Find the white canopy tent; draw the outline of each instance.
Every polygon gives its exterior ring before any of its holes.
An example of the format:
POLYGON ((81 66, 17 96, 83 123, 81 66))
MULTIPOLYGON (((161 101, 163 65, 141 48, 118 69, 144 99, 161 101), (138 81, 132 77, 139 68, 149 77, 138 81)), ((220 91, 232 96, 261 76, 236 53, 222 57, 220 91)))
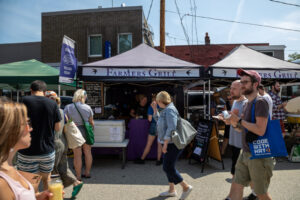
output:
POLYGON ((238 78, 237 71, 239 68, 256 70, 261 75, 262 79, 300 79, 300 65, 275 58, 264 54, 249 48, 243 45, 241 45, 230 52, 223 60, 218 62, 211 66, 212 73, 212 77, 237 78, 238 78))
MULTIPOLYGON (((79 66, 79 79, 85 82, 102 82, 106 85, 114 85, 127 83, 133 85, 150 87, 156 85, 182 85, 184 91, 183 96, 185 93, 185 89, 190 87, 191 84, 201 85, 202 83, 205 88, 205 82, 201 74, 203 67, 199 65, 181 60, 161 52, 143 43, 134 48, 123 53, 113 57, 79 66)), ((186 102, 184 99, 184 105, 186 102)))
POLYGON ((200 70, 201 66, 196 64, 184 61, 173 57, 163 53, 143 43, 128 51, 110 58, 86 64, 81 67, 81 71, 79 71, 82 80, 87 81, 121 81, 119 80, 128 81, 146 81, 169 80, 195 80, 200 79, 200 70))

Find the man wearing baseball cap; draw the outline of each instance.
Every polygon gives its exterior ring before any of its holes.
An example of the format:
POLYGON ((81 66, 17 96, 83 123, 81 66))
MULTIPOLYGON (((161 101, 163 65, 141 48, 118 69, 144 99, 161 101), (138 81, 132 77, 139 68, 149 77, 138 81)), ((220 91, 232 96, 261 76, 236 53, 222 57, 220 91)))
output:
POLYGON ((268 193, 268 189, 272 175, 272 171, 275 165, 275 160, 272 158, 254 159, 250 160, 251 154, 248 143, 256 140, 259 136, 263 136, 265 133, 268 121, 269 109, 268 104, 264 98, 258 95, 258 87, 261 81, 261 77, 256 71, 239 69, 237 72, 241 79, 242 89, 242 94, 245 95, 249 102, 245 104, 242 116, 241 118, 231 112, 230 123, 233 127, 242 131, 242 153, 240 154, 236 165, 235 174, 231 188, 230 193, 226 199, 231 200, 241 200, 243 197, 243 191, 244 187, 249 185, 250 181, 253 185, 253 189, 255 193, 260 200, 267 200, 272 199, 268 193), (251 122, 251 109, 255 99, 256 100, 255 107, 255 122, 251 122))

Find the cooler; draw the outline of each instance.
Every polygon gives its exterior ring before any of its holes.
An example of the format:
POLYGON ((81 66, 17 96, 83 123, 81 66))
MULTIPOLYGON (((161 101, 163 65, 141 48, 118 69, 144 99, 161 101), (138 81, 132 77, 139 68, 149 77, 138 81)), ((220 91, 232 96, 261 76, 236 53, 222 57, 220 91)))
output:
POLYGON ((94 120, 95 125, 94 130, 95 143, 102 142, 123 142, 125 138, 125 121, 123 120, 94 120))

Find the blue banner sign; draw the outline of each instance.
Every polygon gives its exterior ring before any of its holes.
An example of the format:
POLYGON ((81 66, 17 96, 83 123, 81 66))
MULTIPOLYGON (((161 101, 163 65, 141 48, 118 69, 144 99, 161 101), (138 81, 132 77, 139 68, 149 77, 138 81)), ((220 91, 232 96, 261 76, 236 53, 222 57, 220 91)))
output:
POLYGON ((107 41, 105 41, 105 58, 110 58, 111 56, 111 42, 107 41))
POLYGON ((61 56, 60 71, 59 82, 64 83, 72 83, 74 80, 75 74, 77 70, 77 59, 76 59, 74 50, 75 48, 75 41, 70 38, 66 36, 64 36, 62 46, 61 52, 61 56))

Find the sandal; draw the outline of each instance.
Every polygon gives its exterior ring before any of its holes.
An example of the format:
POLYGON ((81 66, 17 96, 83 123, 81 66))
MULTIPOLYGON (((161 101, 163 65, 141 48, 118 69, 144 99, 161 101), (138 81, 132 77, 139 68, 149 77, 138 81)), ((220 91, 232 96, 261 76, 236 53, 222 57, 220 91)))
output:
POLYGON ((71 198, 77 197, 76 196, 80 191, 83 185, 83 183, 81 183, 73 187, 72 196, 71 198))

